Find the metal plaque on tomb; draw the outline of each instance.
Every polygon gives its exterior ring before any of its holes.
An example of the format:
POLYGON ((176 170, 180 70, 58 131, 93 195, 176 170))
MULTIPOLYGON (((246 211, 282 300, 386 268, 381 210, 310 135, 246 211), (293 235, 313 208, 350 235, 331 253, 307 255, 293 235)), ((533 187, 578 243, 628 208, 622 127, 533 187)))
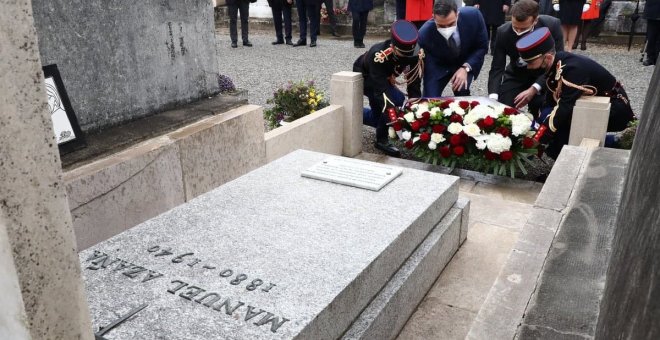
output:
POLYGON ((316 164, 302 172, 301 176, 360 188, 378 191, 401 174, 402 168, 372 162, 340 157, 329 157, 324 160, 316 164))
POLYGON ((109 325, 147 302, 149 307, 102 335, 107 339, 332 339, 340 337, 455 203, 458 197, 458 182, 456 177, 404 168, 405 175, 376 192, 299 176, 302 171, 328 158, 326 154, 299 150, 255 170, 156 217, 81 252, 80 258, 94 329, 109 325), (384 213, 380 207, 388 207, 388 211, 406 211, 394 215, 384 213))

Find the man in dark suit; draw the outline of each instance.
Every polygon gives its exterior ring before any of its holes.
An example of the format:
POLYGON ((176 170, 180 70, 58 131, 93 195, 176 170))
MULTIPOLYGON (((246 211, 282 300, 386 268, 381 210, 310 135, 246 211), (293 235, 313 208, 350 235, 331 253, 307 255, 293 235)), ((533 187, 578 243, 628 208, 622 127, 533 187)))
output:
POLYGON ((555 52, 554 45, 554 38, 547 27, 537 29, 517 41, 516 46, 521 59, 525 61, 528 69, 537 69, 546 73, 547 80, 546 85, 547 89, 545 105, 549 108, 543 111, 546 115, 539 118, 540 124, 534 138, 542 144, 549 144, 545 152, 551 158, 556 159, 564 145, 568 144, 573 111, 576 101, 583 96, 602 96, 609 97, 611 104, 607 130, 611 132, 620 131, 626 128, 629 122, 635 119, 628 97, 621 83, 606 69, 595 61, 584 56, 565 52, 555 52))
POLYGON ((293 45, 292 40, 292 6, 293 0, 268 0, 268 3, 272 10, 273 20, 276 33, 276 41, 272 42, 273 45, 277 45, 286 43, 288 45, 293 45), (283 20, 284 18, 284 36, 282 30, 283 20))
POLYGON ((296 7, 298 12, 299 22, 300 38, 293 46, 295 47, 308 45, 306 40, 308 27, 308 20, 309 18, 310 47, 317 47, 317 39, 318 25, 320 22, 320 0, 296 0, 296 7))
POLYGON ((237 48, 238 37, 237 34, 237 18, 240 10, 241 28, 241 35, 243 46, 249 47, 253 46, 248 37, 248 29, 249 7, 250 3, 249 0, 226 0, 230 19, 229 25, 230 29, 231 48, 237 48))
POLYGON ((455 96, 470 96, 469 88, 472 82, 478 75, 483 65, 484 57, 488 50, 488 38, 485 23, 479 10, 472 7, 462 7, 458 12, 455 0, 438 0, 433 6, 433 18, 425 23, 419 31, 419 44, 426 54, 425 63, 423 96, 428 97, 440 97, 446 85, 451 82, 452 89, 455 96))
POLYGON ((647 57, 643 64, 645 66, 655 65, 657 60, 660 42, 660 1, 647 1, 644 10, 644 17, 647 21, 647 57))
POLYGON ((544 97, 540 93, 545 84, 545 77, 543 71, 533 70, 528 70, 525 62, 521 60, 515 44, 523 35, 541 27, 548 27, 555 43, 556 51, 564 51, 564 42, 559 19, 545 15, 539 15, 539 7, 535 0, 518 0, 511 9, 511 22, 506 23, 499 27, 488 82, 489 97, 507 105, 521 108, 529 104, 529 112, 536 116, 544 97), (510 59, 507 66, 507 55, 510 59))

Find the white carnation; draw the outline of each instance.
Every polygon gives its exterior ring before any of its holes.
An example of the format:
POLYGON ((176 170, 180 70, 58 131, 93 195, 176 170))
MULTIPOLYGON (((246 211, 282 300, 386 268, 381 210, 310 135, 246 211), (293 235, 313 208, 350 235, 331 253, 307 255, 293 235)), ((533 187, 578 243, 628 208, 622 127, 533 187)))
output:
POLYGON ((476 122, 478 120, 482 118, 479 114, 478 112, 470 111, 470 112, 466 114, 463 118, 464 125, 465 124, 472 124, 476 122))
POLYGON ((427 111, 429 110, 427 102, 421 102, 411 106, 411 109, 418 113, 422 113, 427 111))
POLYGON ((409 141, 412 135, 410 131, 406 131, 402 133, 402 138, 407 141, 408 139, 409 141))
POLYGON ((532 121, 524 114, 518 114, 509 116, 512 124, 512 135, 519 136, 527 133, 530 129, 532 121))
POLYGON ((481 129, 475 124, 468 124, 463 127, 463 132, 465 132, 468 136, 473 137, 475 137, 481 134, 481 129))
POLYGON ((449 132, 452 134, 457 134, 463 131, 462 125, 459 123, 453 122, 455 123, 450 123, 447 128, 448 132, 449 132))
POLYGON ((457 114, 461 115, 461 116, 465 115, 465 111, 461 108, 459 104, 455 102, 453 102, 449 104, 449 109, 450 109, 457 114))
POLYGON ((500 113, 495 110, 491 107, 486 105, 478 105, 469 112, 472 113, 476 115, 480 118, 485 118, 489 116, 495 119, 499 117, 500 113))
POLYGON ((429 111, 432 119, 436 119, 440 118, 442 111, 440 108, 436 107, 434 107, 429 111))
POLYGON ((413 122, 415 120, 415 116, 414 113, 410 112, 409 112, 404 115, 404 119, 408 122, 413 122))
POLYGON ((429 141, 428 146, 429 149, 431 150, 435 150, 437 148, 437 144, 435 142, 431 141, 429 141))
POLYGON ((476 138, 475 137, 476 141, 475 146, 480 150, 484 150, 487 146, 487 141, 489 138, 489 136, 485 135, 483 135, 476 138))
POLYGON ((389 127, 388 132, 389 137, 392 139, 397 137, 396 131, 395 131, 393 127, 389 127))
POLYGON ((448 117, 449 115, 450 117, 453 111, 449 108, 445 109, 443 111, 444 116, 448 117))
POLYGON ((491 133, 487 141, 487 146, 490 151, 494 153, 498 154, 504 151, 508 151, 513 143, 510 138, 502 136, 501 134, 495 133, 491 133))
POLYGON ((431 141, 437 144, 437 143, 441 143, 445 141, 445 139, 443 135, 439 133, 432 133, 431 136, 431 141))

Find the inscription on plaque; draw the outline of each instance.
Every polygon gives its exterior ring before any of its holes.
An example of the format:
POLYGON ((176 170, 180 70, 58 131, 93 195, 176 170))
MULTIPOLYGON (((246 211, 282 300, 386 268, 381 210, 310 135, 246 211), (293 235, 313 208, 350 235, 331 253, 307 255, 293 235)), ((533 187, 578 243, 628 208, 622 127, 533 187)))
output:
POLYGON ((402 173, 402 168, 380 164, 359 160, 337 157, 330 157, 302 172, 302 176, 315 179, 327 181, 334 183, 346 185, 374 191, 378 191, 397 177, 402 173))

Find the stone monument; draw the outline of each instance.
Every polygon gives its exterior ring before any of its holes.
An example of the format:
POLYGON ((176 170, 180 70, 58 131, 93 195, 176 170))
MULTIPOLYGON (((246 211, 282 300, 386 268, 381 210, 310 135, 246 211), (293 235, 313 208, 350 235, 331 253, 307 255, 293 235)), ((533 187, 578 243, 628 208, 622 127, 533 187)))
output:
POLYGON ((458 181, 456 177, 410 169, 404 169, 306 151, 298 150, 80 253, 94 327, 107 325, 128 311, 146 303, 147 307, 105 335, 109 339, 147 339, 165 337, 172 339, 335 339, 345 335, 346 339, 376 338, 387 339, 396 335, 458 247, 462 228, 466 228, 467 220, 455 205, 458 197, 458 181), (365 189, 302 176, 310 168, 315 173, 340 174, 343 179, 374 182, 397 172, 402 173, 380 188, 365 189), (333 157, 332 168, 318 166, 333 157))

